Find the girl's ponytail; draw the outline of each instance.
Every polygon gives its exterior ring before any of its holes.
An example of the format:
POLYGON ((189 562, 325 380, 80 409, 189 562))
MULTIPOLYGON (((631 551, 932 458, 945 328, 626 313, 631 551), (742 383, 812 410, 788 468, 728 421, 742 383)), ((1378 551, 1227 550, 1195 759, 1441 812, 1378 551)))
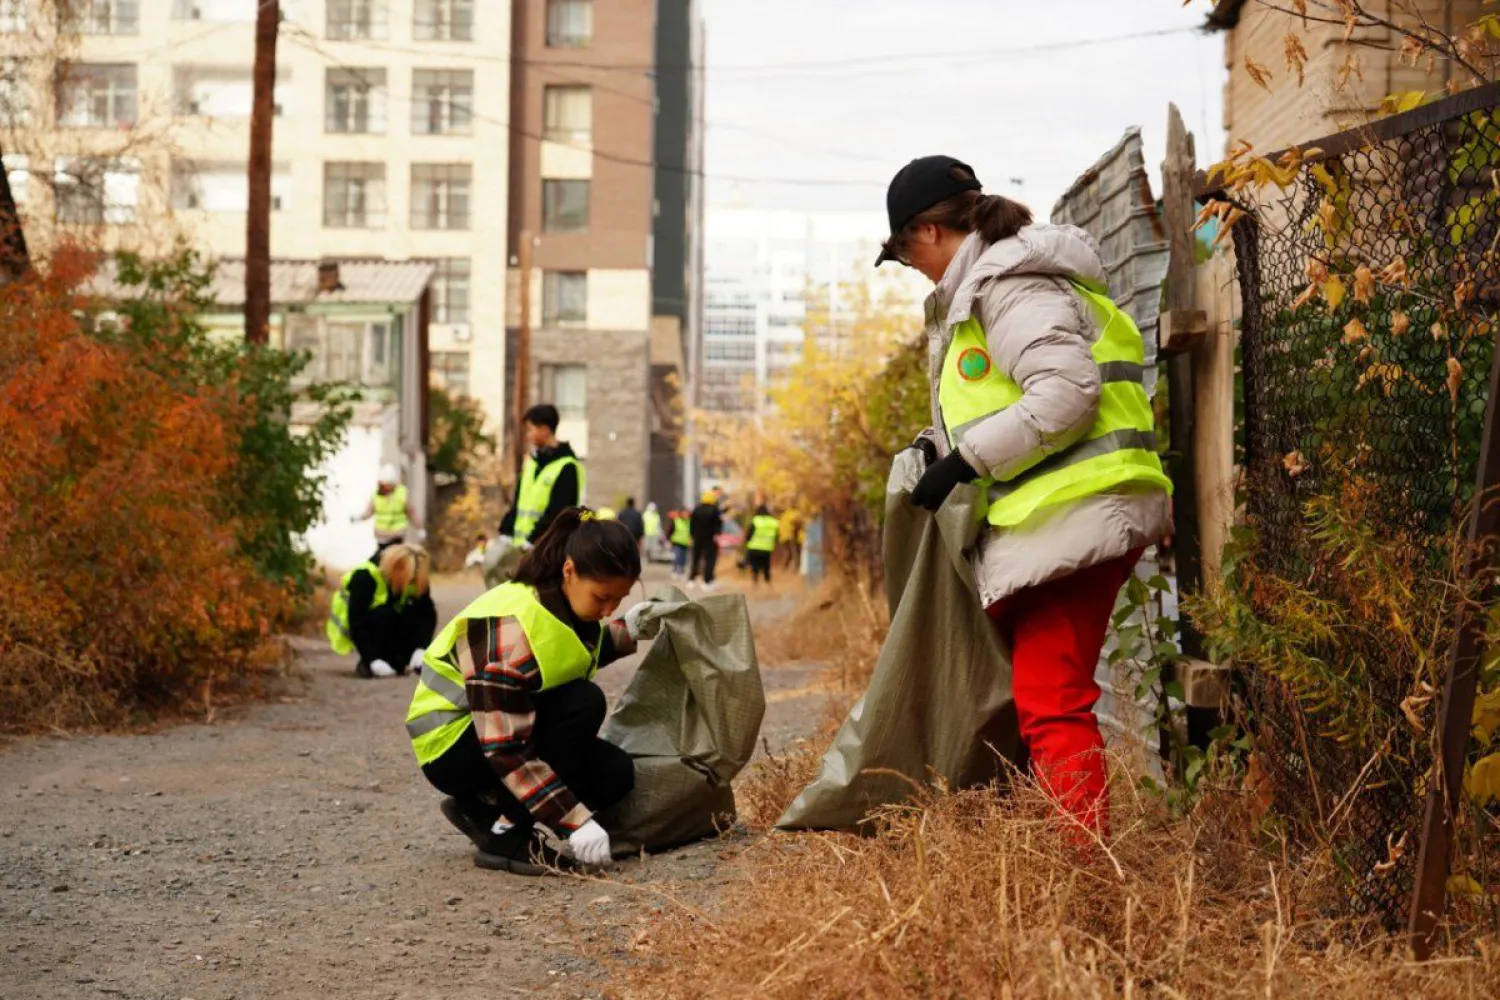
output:
POLYGON ((597 520, 590 509, 571 506, 560 512, 533 547, 523 558, 514 577, 515 581, 533 587, 548 587, 560 584, 565 563, 571 558, 580 576, 592 579, 624 578, 637 579, 642 573, 638 547, 629 529, 619 522, 597 520))

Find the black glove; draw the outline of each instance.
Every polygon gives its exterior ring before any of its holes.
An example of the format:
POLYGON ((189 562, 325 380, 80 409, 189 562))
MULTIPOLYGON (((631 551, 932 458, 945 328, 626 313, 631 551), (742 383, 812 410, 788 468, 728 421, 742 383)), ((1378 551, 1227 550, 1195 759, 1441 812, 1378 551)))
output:
POLYGON ((935 512, 940 508, 954 488, 960 483, 972 482, 981 476, 970 466, 958 450, 954 450, 937 462, 929 466, 911 494, 911 500, 916 505, 935 512))
POLYGON ((931 439, 925 435, 917 438, 906 450, 918 450, 924 458, 924 470, 938 461, 937 447, 931 439))

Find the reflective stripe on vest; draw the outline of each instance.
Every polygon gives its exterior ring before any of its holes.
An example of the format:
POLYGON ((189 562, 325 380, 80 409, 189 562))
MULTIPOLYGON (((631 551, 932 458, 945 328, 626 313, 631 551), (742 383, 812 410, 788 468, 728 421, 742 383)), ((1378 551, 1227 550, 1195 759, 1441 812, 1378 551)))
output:
POLYGON ((406 514, 408 492, 406 486, 397 485, 387 494, 376 493, 372 501, 375 517, 375 531, 390 534, 402 532, 410 524, 406 514))
POLYGON ((524 462, 520 487, 517 493, 517 511, 513 535, 519 541, 534 541, 533 532, 550 504, 552 491, 562 470, 570 466, 575 468, 578 481, 578 502, 582 502, 586 474, 583 467, 576 457, 568 456, 551 462, 539 471, 534 457, 528 456, 524 462))
POLYGON ((779 520, 771 515, 757 515, 752 520, 752 533, 746 544, 746 548, 751 551, 766 552, 774 551, 779 537, 779 520))
POLYGON ((427 648, 421 673, 405 722, 419 764, 425 765, 441 757, 461 736, 472 720, 461 671, 457 664, 457 643, 466 640, 468 621, 514 616, 525 634, 542 678, 542 691, 576 680, 590 678, 597 670, 602 641, 590 651, 575 632, 543 607, 533 588, 512 581, 484 593, 450 621, 427 648))
MULTIPOLYGON (((1107 297, 1074 282, 1073 288, 1091 305, 1101 330, 1090 351, 1101 372, 1099 411, 1087 434, 1068 447, 1052 453, 1038 453, 1028 466, 1004 481, 980 480, 989 497, 988 523, 1003 527, 1017 526, 1038 510, 1136 483, 1172 491, 1157 454, 1152 406, 1143 386, 1143 339, 1133 320, 1107 297)), ((985 332, 975 316, 955 325, 939 379, 939 409, 954 448, 969 429, 1020 400, 1025 393, 1019 385, 992 366, 985 332)))
POLYGON ((348 614, 348 599, 350 582, 357 573, 368 572, 375 580, 375 592, 370 605, 371 609, 384 605, 389 597, 388 585, 375 563, 366 562, 349 571, 343 576, 340 587, 330 600, 330 613, 325 628, 325 633, 334 652, 344 656, 354 649, 348 614))
POLYGON ((690 522, 688 518, 678 517, 673 519, 673 530, 670 542, 675 545, 687 546, 691 544, 690 522))

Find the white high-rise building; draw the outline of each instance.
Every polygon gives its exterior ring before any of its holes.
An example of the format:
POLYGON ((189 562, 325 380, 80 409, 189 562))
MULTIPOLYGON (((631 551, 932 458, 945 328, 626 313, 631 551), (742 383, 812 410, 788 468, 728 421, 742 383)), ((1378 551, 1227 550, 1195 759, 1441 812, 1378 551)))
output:
MULTIPOLYGON (((709 411, 750 414, 765 407, 768 389, 784 380, 803 356, 810 296, 832 312, 818 333, 826 339, 830 329, 837 330, 842 284, 875 281, 873 265, 888 224, 881 213, 775 211, 709 206, 705 223, 704 308, 700 400, 709 411)), ((913 335, 919 332, 924 281, 911 272, 893 276, 913 304, 913 335)), ((839 350, 838 342, 820 343, 825 350, 839 350)), ((899 265, 887 264, 882 273, 902 270, 899 265)))
MULTIPOLYGON (((495 430, 503 426, 507 394, 505 374, 511 17, 510 0, 283 0, 278 52, 272 190, 271 252, 274 259, 420 258, 435 263, 429 343, 434 382, 477 399, 495 430)), ((257 0, 69 0, 78 19, 59 34, 52 0, 0 0, 0 143, 29 233, 44 240, 50 223, 84 227, 105 244, 157 248, 180 233, 215 257, 243 257, 245 245, 248 141, 257 0)), ((366 342, 321 363, 324 377, 358 379, 375 344, 366 342)))

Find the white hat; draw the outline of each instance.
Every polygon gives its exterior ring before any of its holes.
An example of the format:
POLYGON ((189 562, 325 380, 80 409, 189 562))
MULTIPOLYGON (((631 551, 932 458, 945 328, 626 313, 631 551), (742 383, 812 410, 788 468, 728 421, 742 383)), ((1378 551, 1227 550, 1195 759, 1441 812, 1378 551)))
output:
POLYGON ((397 485, 400 481, 400 474, 396 465, 392 463, 386 463, 381 466, 379 472, 378 481, 384 484, 397 485))

